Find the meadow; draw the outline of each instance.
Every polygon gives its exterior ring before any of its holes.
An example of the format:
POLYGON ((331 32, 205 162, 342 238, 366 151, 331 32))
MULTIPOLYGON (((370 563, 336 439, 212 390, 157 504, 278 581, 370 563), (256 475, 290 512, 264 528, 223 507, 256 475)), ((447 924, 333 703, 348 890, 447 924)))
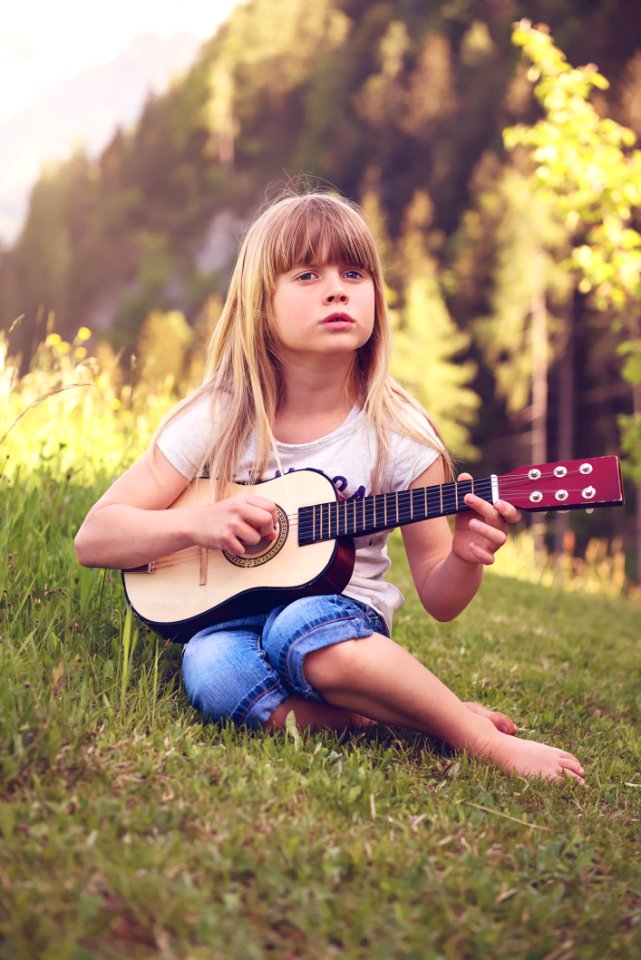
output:
POLYGON ((510 712, 523 734, 574 750, 586 766, 586 787, 511 778, 406 730, 381 726, 361 735, 310 734, 290 724, 284 733, 267 736, 225 726, 203 726, 187 702, 180 683, 180 648, 158 640, 126 610, 118 573, 81 569, 74 555, 72 537, 90 505, 111 480, 143 447, 171 399, 170 387, 151 396, 111 384, 88 359, 82 329, 73 343, 51 340, 40 349, 32 372, 18 384, 7 360, 0 384, 0 957, 13 960, 104 960, 153 957, 175 960, 364 960, 637 958, 641 952, 641 759, 639 654, 641 607, 602 550, 564 587, 550 569, 534 571, 527 533, 519 537, 491 571, 473 605, 451 625, 432 622, 419 608, 396 537, 392 538, 393 573, 408 599, 396 622, 397 638, 464 697, 510 712))

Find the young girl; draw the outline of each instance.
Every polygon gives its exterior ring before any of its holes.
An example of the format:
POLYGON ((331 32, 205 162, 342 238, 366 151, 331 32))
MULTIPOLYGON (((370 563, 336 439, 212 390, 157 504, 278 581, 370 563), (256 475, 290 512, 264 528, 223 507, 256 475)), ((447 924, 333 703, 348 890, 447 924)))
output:
MULTIPOLYGON (((449 460, 440 436, 422 408, 388 376, 390 334, 381 267, 370 231, 354 204, 330 194, 311 193, 284 197, 267 208, 246 232, 222 315, 213 331, 203 385, 179 405, 159 430, 147 453, 113 484, 90 511, 75 539, 78 559, 87 566, 131 568, 194 545, 240 557, 259 542, 278 536, 276 504, 253 490, 238 493, 231 483, 255 483, 301 467, 323 471, 345 498, 444 483, 449 475, 449 460), (212 503, 167 510, 195 476, 211 476, 212 503)), ((258 728, 280 728, 291 710, 299 726, 342 728, 376 721, 402 725, 439 738, 457 749, 493 762, 509 772, 555 780, 569 776, 583 783, 583 767, 571 753, 518 737, 509 717, 476 704, 463 703, 421 663, 390 638, 392 617, 402 602, 401 592, 385 580, 387 533, 357 539, 353 576, 341 595, 307 597, 200 629, 184 647, 183 683, 192 704, 208 719, 226 718, 258 728)), ((483 570, 506 539, 507 527, 520 519, 517 509, 503 501, 491 504, 469 493, 464 501, 472 510, 457 515, 453 535, 444 517, 403 526, 404 543, 416 589, 427 612, 442 622, 453 618, 467 606, 479 588, 483 570)))

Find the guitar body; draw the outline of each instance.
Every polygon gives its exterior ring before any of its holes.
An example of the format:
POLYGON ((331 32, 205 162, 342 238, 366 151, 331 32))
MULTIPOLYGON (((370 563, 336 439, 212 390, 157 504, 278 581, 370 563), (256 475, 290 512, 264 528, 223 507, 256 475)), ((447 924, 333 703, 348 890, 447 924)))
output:
MULTIPOLYGON (((331 481, 319 472, 302 469, 254 486, 244 485, 236 487, 238 492, 254 492, 276 503, 279 515, 279 529, 276 541, 263 541, 238 559, 222 551, 192 547, 139 568, 122 571, 126 597, 138 617, 161 635, 176 642, 186 642, 199 630, 208 625, 266 610, 306 595, 340 593, 349 582, 354 566, 354 544, 349 536, 323 541, 302 547, 298 546, 297 509, 313 501, 337 501, 338 495, 331 481)), ((196 480, 168 509, 204 504, 212 500, 209 480, 196 480)))

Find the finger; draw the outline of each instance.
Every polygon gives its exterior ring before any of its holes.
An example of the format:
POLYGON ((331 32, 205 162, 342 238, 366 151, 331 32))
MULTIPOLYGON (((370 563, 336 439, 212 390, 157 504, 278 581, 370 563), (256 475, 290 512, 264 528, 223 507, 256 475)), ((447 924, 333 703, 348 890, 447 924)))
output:
POLYGON ((273 539, 276 535, 271 516, 268 521, 261 523, 257 521, 246 518, 237 525, 234 531, 237 538, 243 543, 247 545, 255 545, 264 539, 273 539))
POLYGON ((501 521, 511 524, 518 523, 521 519, 521 514, 519 510, 511 504, 503 500, 498 500, 493 504, 469 492, 464 499, 465 504, 475 511, 483 516, 487 521, 495 523, 501 521))
POLYGON ((505 544, 507 537, 505 530, 487 523, 474 517, 469 524, 469 529, 472 530, 488 542, 489 546, 498 549, 505 544))
POLYGON ((494 505, 495 509, 508 524, 512 524, 520 522, 521 518, 521 513, 514 505, 502 500, 497 500, 494 505))
POLYGON ((274 502, 262 497, 255 495, 248 495, 247 499, 247 503, 269 513, 269 514, 275 527, 278 522, 278 514, 276 506, 274 502))
POLYGON ((273 533, 278 520, 277 514, 267 510, 263 507, 248 502, 244 502, 239 505, 238 515, 240 522, 247 524, 259 531, 261 535, 266 536, 273 533))
POLYGON ((490 565, 494 564, 495 560, 494 554, 477 543, 471 543, 469 549, 475 558, 476 562, 486 565, 490 565))
POLYGON ((467 493, 464 498, 464 503, 471 509, 483 517, 487 521, 496 523, 502 521, 502 517, 492 504, 472 493, 467 493))

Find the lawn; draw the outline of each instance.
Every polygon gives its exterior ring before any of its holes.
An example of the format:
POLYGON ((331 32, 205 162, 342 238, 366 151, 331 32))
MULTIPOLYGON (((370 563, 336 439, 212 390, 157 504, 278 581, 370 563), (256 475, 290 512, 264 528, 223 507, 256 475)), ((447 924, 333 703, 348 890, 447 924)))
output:
POLYGON ((465 699, 476 699, 510 712, 526 735, 575 750, 586 767, 587 787, 513 779, 407 731, 381 727, 366 735, 309 734, 294 727, 275 737, 201 724, 180 689, 180 648, 159 642, 126 613, 118 575, 81 569, 74 559, 71 536, 108 476, 98 472, 91 482, 54 461, 28 469, 9 468, 0 482, 0 762, 0 957, 15 960, 97 960, 150 957, 201 960, 402 960, 481 958, 636 958, 641 955, 641 761, 640 608, 637 602, 510 579, 508 567, 489 574, 476 602, 452 624, 434 624, 419 608, 396 540, 393 544, 395 578, 409 598, 396 622, 396 636, 465 699))

